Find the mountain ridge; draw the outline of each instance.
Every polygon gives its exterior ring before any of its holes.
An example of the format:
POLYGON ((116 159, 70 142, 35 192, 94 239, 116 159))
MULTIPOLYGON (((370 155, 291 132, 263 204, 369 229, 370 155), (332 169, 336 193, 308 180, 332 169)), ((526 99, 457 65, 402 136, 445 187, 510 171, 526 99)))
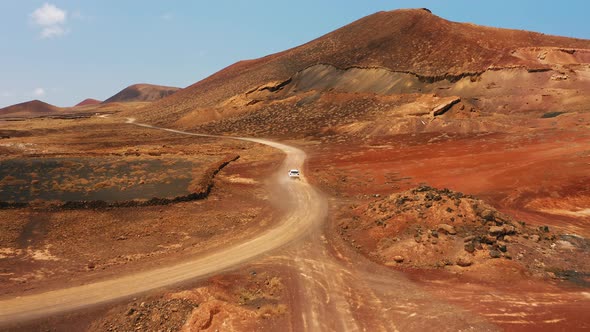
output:
POLYGON ((159 100, 139 112, 138 116, 148 120, 172 122, 195 109, 215 107, 229 98, 272 82, 284 82, 305 69, 325 62, 337 68, 360 67, 381 67, 396 71, 411 73, 426 80, 450 78, 452 80, 470 74, 480 73, 490 68, 517 67, 545 70, 549 68, 529 59, 516 57, 510 52, 527 47, 543 47, 590 48, 590 41, 586 40, 546 35, 534 32, 486 27, 471 24, 451 22, 434 15, 423 9, 404 9, 386 12, 379 12, 360 19, 299 46, 280 52, 255 59, 239 61, 167 98, 159 100))

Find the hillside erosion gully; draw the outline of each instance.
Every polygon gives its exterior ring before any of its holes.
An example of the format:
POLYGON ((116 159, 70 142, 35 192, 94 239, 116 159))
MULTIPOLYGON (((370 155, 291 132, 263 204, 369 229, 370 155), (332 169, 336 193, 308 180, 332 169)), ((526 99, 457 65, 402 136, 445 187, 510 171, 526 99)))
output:
POLYGON ((289 179, 286 175, 289 168, 302 168, 306 155, 303 151, 294 147, 262 139, 217 136, 198 134, 137 123, 132 118, 128 118, 127 123, 143 127, 186 135, 243 140, 267 145, 279 149, 286 154, 284 162, 278 172, 270 177, 270 183, 273 187, 273 195, 280 195, 280 199, 284 213, 280 222, 275 227, 265 231, 255 238, 249 239, 213 253, 174 265, 84 285, 58 289, 42 293, 0 300, 0 326, 11 323, 43 317, 125 298, 148 291, 190 280, 202 278, 230 269, 292 242, 302 238, 323 223, 327 215, 327 200, 307 182, 304 175, 298 181, 289 179))

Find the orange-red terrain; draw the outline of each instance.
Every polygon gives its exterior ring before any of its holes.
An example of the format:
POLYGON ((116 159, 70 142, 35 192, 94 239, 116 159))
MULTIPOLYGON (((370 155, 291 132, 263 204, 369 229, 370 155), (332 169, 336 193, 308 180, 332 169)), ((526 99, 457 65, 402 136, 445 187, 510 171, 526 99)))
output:
POLYGON ((81 106, 94 105, 100 104, 102 102, 99 100, 94 99, 90 98, 87 98, 75 105, 75 107, 81 106))
POLYGON ((148 102, 157 100, 165 97, 177 92, 180 88, 173 87, 161 86, 149 84, 135 84, 127 87, 111 97, 105 100, 104 103, 123 102, 148 102))
POLYGON ((0 109, 0 117, 28 117, 41 116, 59 112, 60 108, 46 103, 38 100, 35 100, 27 102, 21 103, 0 109))
POLYGON ((277 230, 294 211, 304 217, 306 207, 287 201, 277 186, 286 180, 286 173, 275 178, 285 154, 265 145, 212 137, 198 137, 125 123, 126 116, 162 127, 209 134, 271 138, 307 152, 300 182, 290 183, 296 188, 310 183, 320 191, 318 205, 327 204, 326 214, 309 216, 320 221, 302 235, 243 264, 192 280, 55 315, 10 321, 1 326, 7 330, 70 330, 113 331, 146 330, 222 331, 281 330, 385 331, 428 330, 527 331, 584 330, 590 328, 590 122, 590 41, 450 22, 422 9, 375 13, 301 46, 262 58, 240 62, 173 94, 134 85, 99 105, 85 105, 76 117, 49 118, 16 110, 9 121, 0 121, 0 164, 17 170, 0 178, 0 302, 110 280, 169 266, 178 266, 277 230), (140 195, 155 190, 154 198, 140 195), (137 100, 136 90, 145 94, 137 100))

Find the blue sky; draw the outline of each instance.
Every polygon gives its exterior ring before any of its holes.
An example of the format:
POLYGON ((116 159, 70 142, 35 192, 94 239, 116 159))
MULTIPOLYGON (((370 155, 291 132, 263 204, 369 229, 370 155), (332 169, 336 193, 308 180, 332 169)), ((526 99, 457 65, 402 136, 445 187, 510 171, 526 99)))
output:
POLYGON ((271 1, 254 0, 180 1, 141 1, 1 0, 0 8, 0 107, 34 99, 38 99, 60 106, 71 106, 86 98, 106 99, 128 85, 136 83, 148 83, 184 87, 196 82, 237 61, 259 57, 299 45, 362 17, 381 10, 427 7, 437 15, 453 21, 470 22, 483 25, 539 31, 544 33, 590 39, 590 1, 582 0, 558 1, 541 0, 483 1, 466 0, 398 1, 373 0, 369 1, 327 0, 271 1))

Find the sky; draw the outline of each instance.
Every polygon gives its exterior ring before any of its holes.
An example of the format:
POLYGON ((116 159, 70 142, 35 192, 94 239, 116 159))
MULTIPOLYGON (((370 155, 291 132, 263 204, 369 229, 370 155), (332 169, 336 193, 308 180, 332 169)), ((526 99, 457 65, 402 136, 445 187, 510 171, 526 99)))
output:
POLYGON ((555 1, 551 0, 510 0, 485 1, 463 0, 398 1, 307 0, 290 1, 234 0, 118 1, 106 0, 96 1, 52 0, 44 1, 22 0, 0 0, 0 107, 37 99, 59 106, 71 106, 87 98, 105 100, 130 84, 141 83, 186 87, 240 60, 256 58, 297 46, 377 11, 405 8, 428 8, 435 14, 451 21, 476 23, 482 25, 537 31, 548 34, 590 39, 590 0, 555 1))

